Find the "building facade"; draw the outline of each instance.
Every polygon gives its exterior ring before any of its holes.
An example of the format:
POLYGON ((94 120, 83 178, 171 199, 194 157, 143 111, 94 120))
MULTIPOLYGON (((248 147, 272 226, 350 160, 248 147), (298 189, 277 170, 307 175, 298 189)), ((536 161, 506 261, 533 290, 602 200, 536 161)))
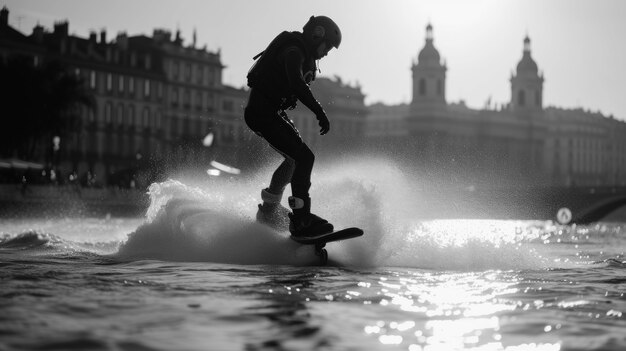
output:
MULTIPOLYGON (((49 60, 61 61, 84 82, 85 87, 95 98, 95 109, 82 108, 79 112, 81 121, 80 127, 67 133, 61 140, 58 152, 53 159, 42 160, 48 167, 91 178, 103 184, 127 186, 131 184, 145 185, 160 173, 188 169, 204 171, 213 160, 243 168, 261 163, 267 149, 259 138, 247 128, 243 119, 243 113, 248 95, 248 89, 228 86, 222 83, 222 72, 225 67, 222 63, 220 52, 211 52, 197 46, 195 40, 186 46, 180 32, 173 33, 163 29, 155 29, 151 36, 120 33, 113 39, 108 39, 106 31, 90 33, 88 39, 70 35, 68 21, 56 23, 51 32, 38 25, 26 36, 8 25, 9 10, 3 7, 0 33, 0 54, 3 60, 16 56, 32 61, 35 66, 49 60)), ((311 88, 332 119, 333 132, 323 138, 319 138, 319 128, 314 115, 302 105, 289 113, 306 141, 319 152, 330 152, 339 148, 357 147, 363 138, 367 113, 360 87, 343 83, 339 77, 332 79, 319 77, 311 88)))
POLYGON ((52 159, 43 159, 47 153, 42 149, 40 161, 45 162, 48 167, 90 178, 94 182, 124 186, 150 181, 159 168, 170 170, 194 165, 199 167, 210 162, 210 156, 221 149, 233 146, 233 137, 242 129, 235 125, 234 119, 240 119, 247 91, 222 84, 222 66, 220 52, 210 52, 203 48, 197 48, 195 42, 185 46, 179 31, 174 38, 169 30, 155 29, 151 37, 142 35, 130 37, 121 32, 112 40, 108 40, 106 31, 93 32, 86 38, 70 35, 68 21, 56 23, 52 33, 37 25, 30 35, 24 35, 8 25, 9 10, 4 7, 1 12, 2 17, 0 55, 3 60, 16 57, 32 60, 34 67, 52 59, 62 62, 70 71, 80 78, 95 101, 95 109, 82 108, 79 112, 81 121, 79 129, 70 131, 60 140, 58 154, 52 159), (209 133, 215 134, 215 142, 209 147, 202 142, 209 133))
MULTIPOLYGON (((318 122, 313 114, 301 104, 294 110, 288 112, 304 139, 316 153, 333 154, 363 152, 390 155, 421 170, 432 179, 465 187, 581 186, 626 186, 626 122, 581 109, 543 107, 544 78, 532 56, 530 38, 524 38, 522 57, 510 79, 511 98, 508 104, 496 108, 470 109, 463 102, 451 103, 446 98, 446 65, 435 46, 433 28, 430 24, 426 28, 425 43, 412 67, 412 101, 408 104, 390 106, 382 104, 367 106, 360 86, 343 83, 340 78, 317 77, 311 88, 331 119, 331 133, 320 138, 318 122)), ((79 112, 81 123, 61 139, 58 153, 51 159, 43 149, 40 154, 47 165, 103 184, 130 185, 145 185, 163 172, 192 168, 201 171, 213 160, 243 168, 258 164, 262 154, 272 151, 247 128, 242 117, 248 93, 247 89, 223 85, 221 54, 197 47, 195 42, 185 45, 180 33, 156 28, 150 36, 131 36, 121 33, 109 41, 106 31, 93 32, 86 38, 70 35, 68 22, 55 23, 52 33, 38 25, 28 36, 8 25, 9 11, 4 7, 0 12, 0 59, 19 57, 30 61, 35 67, 48 60, 60 60, 82 81, 95 100, 95 110, 84 108, 79 112)))
POLYGON ((447 103, 445 92, 446 65, 434 45, 433 27, 429 24, 426 28, 426 41, 412 68, 413 78, 413 98, 410 106, 371 106, 368 131, 368 136, 388 145, 392 143, 375 125, 396 125, 391 132, 396 138, 395 144, 400 144, 404 160, 418 167, 434 180, 469 188, 478 187, 577 186, 626 186, 626 155, 624 148, 626 137, 626 123, 604 115, 579 109, 567 109, 543 106, 543 88, 544 78, 532 56, 530 38, 524 38, 522 57, 510 79, 511 99, 509 103, 496 109, 489 107, 480 110, 470 109, 463 102, 447 103), (397 116, 400 111, 407 111, 403 119, 397 116))

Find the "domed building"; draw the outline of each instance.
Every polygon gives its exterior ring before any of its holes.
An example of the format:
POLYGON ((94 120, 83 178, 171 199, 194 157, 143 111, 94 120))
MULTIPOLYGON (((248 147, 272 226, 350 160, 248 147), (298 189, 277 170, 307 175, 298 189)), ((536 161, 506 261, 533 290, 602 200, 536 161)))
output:
POLYGON ((445 82, 447 69, 445 63, 441 62, 440 54, 434 45, 433 28, 430 23, 426 28, 426 40, 423 49, 419 52, 417 62, 413 64, 412 68, 413 78, 413 108, 433 106, 442 106, 446 104, 445 91, 445 82))
POLYGON ((531 56, 530 39, 527 35, 524 40, 523 56, 516 69, 516 74, 512 76, 510 80, 511 84, 511 104, 510 106, 513 111, 538 111, 542 110, 543 81, 544 81, 543 75, 538 72, 538 66, 531 56))
POLYGON ((369 128, 370 144, 377 150, 394 149, 394 155, 401 155, 403 161, 422 173, 422 181, 446 184, 446 188, 504 188, 517 189, 536 186, 578 187, 583 186, 626 186, 626 143, 621 136, 626 135, 626 123, 589 110, 544 107, 543 100, 544 76, 531 54, 531 39, 527 34, 524 38, 522 56, 510 78, 511 97, 509 102, 493 107, 491 103, 480 109, 468 108, 463 101, 451 103, 446 100, 446 65, 434 44, 433 25, 427 24, 424 44, 412 66, 413 90, 411 105, 374 106, 368 119, 372 125, 380 126, 385 121, 398 121, 397 113, 407 113, 401 123, 387 136, 378 128, 369 128))

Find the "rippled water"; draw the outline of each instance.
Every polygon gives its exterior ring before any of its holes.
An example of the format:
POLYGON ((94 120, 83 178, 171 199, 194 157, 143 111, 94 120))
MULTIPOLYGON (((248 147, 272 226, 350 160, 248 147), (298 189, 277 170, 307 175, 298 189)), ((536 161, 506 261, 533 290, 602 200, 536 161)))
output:
POLYGON ((2 219, 0 245, 0 350, 458 350, 626 350, 626 257, 626 223, 599 223, 588 226, 558 226, 551 222, 466 220, 418 221, 396 209, 398 198, 390 199, 361 182, 323 183, 327 190, 335 186, 350 190, 345 197, 325 198, 332 221, 339 226, 361 223, 366 232, 364 237, 328 245, 332 265, 320 267, 311 247, 298 245, 286 236, 253 223, 255 196, 233 196, 251 190, 238 184, 225 185, 215 192, 210 186, 193 186, 171 181, 151 187, 152 204, 145 219, 104 218, 24 219, 2 219))

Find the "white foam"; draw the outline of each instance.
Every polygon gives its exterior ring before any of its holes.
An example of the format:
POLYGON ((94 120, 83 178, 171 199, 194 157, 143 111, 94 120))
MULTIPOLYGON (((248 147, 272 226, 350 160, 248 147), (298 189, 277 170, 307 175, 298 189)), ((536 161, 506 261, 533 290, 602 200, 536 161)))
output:
MULTIPOLYGON (((324 167, 314 173, 311 194, 313 200, 312 211, 326 218, 338 228, 356 226, 364 229, 365 235, 360 238, 328 244, 329 257, 346 265, 365 267, 384 266, 396 266, 435 269, 512 269, 536 268, 545 264, 535 247, 527 243, 510 222, 419 222, 414 215, 422 205, 412 189, 419 187, 416 180, 405 176, 394 164, 381 160, 366 160, 362 159, 324 167)), ((288 233, 279 233, 257 223, 253 220, 261 190, 266 185, 258 179, 223 180, 214 178, 210 181, 168 181, 150 186, 151 205, 147 213, 146 223, 139 227, 120 248, 118 256, 127 258, 218 262, 240 264, 277 264, 306 265, 318 262, 311 246, 301 246, 288 238, 288 233)), ((255 178, 270 178, 270 170, 256 174, 255 178)))

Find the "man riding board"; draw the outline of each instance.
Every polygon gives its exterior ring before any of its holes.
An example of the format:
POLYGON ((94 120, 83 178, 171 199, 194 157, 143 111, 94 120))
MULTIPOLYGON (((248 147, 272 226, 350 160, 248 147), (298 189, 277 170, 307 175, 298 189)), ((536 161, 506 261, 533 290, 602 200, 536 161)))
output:
POLYGON ((257 55, 258 60, 248 72, 248 84, 251 89, 244 115, 246 123, 255 133, 263 138, 278 152, 285 158, 273 174, 269 187, 262 190, 261 197, 264 203, 259 205, 257 220, 279 230, 289 230, 293 236, 314 238, 332 232, 334 227, 326 220, 312 213, 309 192, 311 185, 311 174, 315 157, 311 150, 303 141, 298 131, 285 111, 294 108, 298 100, 315 114, 320 126, 320 135, 325 135, 330 129, 330 123, 323 108, 313 95, 309 87, 315 78, 317 68, 316 61, 326 56, 332 48, 338 48, 342 38, 340 29, 333 20, 324 16, 312 16, 304 26, 302 32, 281 32, 261 54, 257 55), (280 204, 284 190, 291 183, 292 196, 288 199, 292 212, 280 204))

